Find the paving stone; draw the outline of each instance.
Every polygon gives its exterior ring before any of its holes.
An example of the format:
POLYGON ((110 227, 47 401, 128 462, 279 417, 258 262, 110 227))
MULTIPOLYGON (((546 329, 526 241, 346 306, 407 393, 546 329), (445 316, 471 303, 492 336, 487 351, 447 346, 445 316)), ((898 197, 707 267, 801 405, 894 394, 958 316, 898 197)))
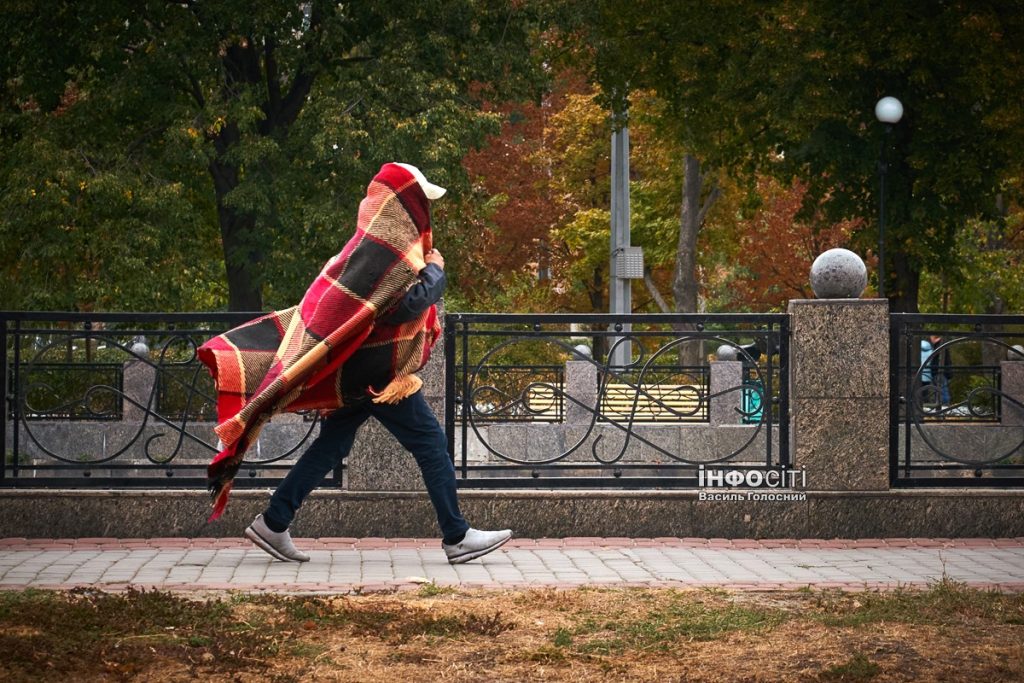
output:
POLYGON ((97 586, 107 590, 125 590, 130 585, 189 591, 251 590, 281 592, 324 592, 345 593, 419 589, 410 577, 425 577, 436 584, 480 588, 542 586, 623 585, 695 587, 726 586, 736 590, 788 590, 805 586, 859 590, 929 585, 944 577, 1006 591, 1024 591, 1024 539, 950 539, 776 540, 672 538, 646 539, 580 538, 564 539, 520 539, 484 559, 461 565, 449 566, 433 539, 338 539, 333 543, 300 538, 311 557, 310 563, 279 563, 241 539, 0 539, 0 584, 3 588, 97 586))

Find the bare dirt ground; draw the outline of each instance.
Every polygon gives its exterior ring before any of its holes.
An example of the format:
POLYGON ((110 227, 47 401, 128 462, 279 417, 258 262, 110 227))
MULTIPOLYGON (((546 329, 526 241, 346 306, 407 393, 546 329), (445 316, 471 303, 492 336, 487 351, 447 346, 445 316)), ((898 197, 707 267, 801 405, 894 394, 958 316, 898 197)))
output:
POLYGON ((760 593, 713 590, 593 589, 490 592, 446 590, 429 584, 416 593, 333 596, 233 595, 202 600, 161 592, 110 594, 88 591, 66 593, 35 591, 0 593, 0 680, 17 681, 361 681, 985 681, 1024 681, 1024 596, 977 591, 946 581, 926 591, 844 593, 808 591, 760 593))

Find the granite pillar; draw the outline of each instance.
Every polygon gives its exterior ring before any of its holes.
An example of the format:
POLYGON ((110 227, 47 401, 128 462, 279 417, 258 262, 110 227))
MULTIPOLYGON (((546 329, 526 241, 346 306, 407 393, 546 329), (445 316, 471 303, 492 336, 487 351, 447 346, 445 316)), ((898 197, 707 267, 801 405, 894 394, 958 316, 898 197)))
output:
POLYGON ((157 377, 157 371, 155 367, 143 361, 137 360, 133 360, 123 363, 123 389, 124 393, 122 419, 128 422, 141 422, 145 418, 147 405, 151 410, 155 409, 155 397, 152 397, 157 377))
POLYGON ((1018 361, 1002 361, 1000 364, 1002 401, 1001 406, 1001 422, 1003 426, 1024 426, 1024 362, 1018 361))
POLYGON ((565 368, 564 391, 566 395, 564 402, 565 413, 564 418, 565 424, 580 425, 590 424, 593 417, 593 411, 597 410, 598 392, 597 366, 589 361, 566 361, 565 368))
POLYGON ((807 488, 823 491, 867 491, 887 489, 889 480, 888 445, 889 359, 888 301, 883 300, 829 299, 789 301, 788 311, 791 316, 791 420, 795 466, 807 468, 807 488))
POLYGON ((740 411, 742 407, 742 396, 743 364, 739 361, 710 361, 709 394, 710 398, 709 413, 709 419, 712 426, 731 424, 741 424, 743 416, 740 411))

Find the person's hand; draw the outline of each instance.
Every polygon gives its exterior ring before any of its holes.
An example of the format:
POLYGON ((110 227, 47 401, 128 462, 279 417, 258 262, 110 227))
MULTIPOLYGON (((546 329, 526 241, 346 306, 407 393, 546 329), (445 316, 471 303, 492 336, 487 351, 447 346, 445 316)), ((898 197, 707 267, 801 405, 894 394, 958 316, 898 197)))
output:
POLYGON ((437 249, 431 249, 425 256, 425 262, 429 264, 433 263, 443 270, 445 266, 444 258, 437 249))

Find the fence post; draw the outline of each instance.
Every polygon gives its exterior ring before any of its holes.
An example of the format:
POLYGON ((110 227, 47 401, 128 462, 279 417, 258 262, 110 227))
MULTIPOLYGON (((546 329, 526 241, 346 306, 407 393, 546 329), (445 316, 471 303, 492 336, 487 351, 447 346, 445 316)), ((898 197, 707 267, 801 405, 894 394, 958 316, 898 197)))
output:
POLYGON ((564 403, 564 420, 565 424, 582 425, 589 425, 593 419, 593 414, 591 409, 599 411, 598 400, 598 385, 597 366, 589 360, 583 361, 570 360, 565 362, 564 389, 565 394, 564 403))
POLYGON ((123 378, 122 421, 136 423, 145 420, 148 412, 156 409, 154 392, 157 379, 157 368, 143 360, 134 359, 124 362, 123 367, 123 378))
POLYGON ((1001 385, 1001 391, 1004 397, 1012 400, 1003 400, 1001 407, 1001 422, 1003 426, 1024 426, 1024 408, 1019 404, 1024 404, 1024 362, 1018 360, 1000 361, 1001 385))
POLYGON ((889 333, 887 300, 824 299, 790 301, 788 308, 791 318, 791 380, 790 401, 795 467, 806 467, 808 489, 850 491, 887 489, 889 484, 889 333))
MULTIPOLYGON (((8 338, 7 331, 7 318, 0 315, 0 449, 2 449, 3 459, 0 463, 0 482, 6 478, 8 448, 7 447, 7 425, 9 414, 7 405, 9 388, 11 384, 8 374, 7 342, 8 338)), ((17 429, 18 425, 14 423, 13 428, 17 429)), ((14 342, 17 343, 17 337, 14 342)))
POLYGON ((740 410, 743 405, 743 392, 741 388, 743 383, 743 363, 739 361, 710 361, 709 393, 711 396, 709 410, 709 421, 712 426, 743 423, 743 416, 740 410))

